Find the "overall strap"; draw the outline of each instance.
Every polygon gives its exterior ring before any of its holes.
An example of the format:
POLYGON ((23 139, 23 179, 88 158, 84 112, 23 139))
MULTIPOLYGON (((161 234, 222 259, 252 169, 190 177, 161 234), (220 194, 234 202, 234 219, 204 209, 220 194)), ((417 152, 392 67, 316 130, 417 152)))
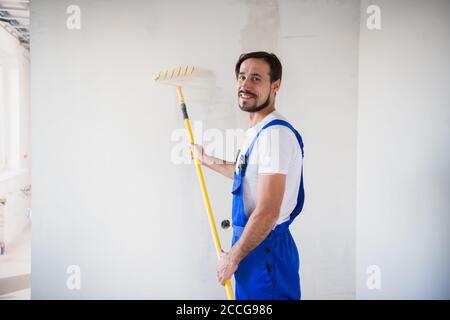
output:
POLYGON ((251 153, 255 143, 259 136, 263 131, 269 127, 276 125, 279 125, 287 127, 294 133, 299 143, 302 153, 302 157, 304 157, 303 143, 302 139, 300 135, 294 127, 288 122, 284 120, 278 119, 274 119, 265 125, 259 130, 249 146, 246 152, 245 157, 247 160, 251 153))
MULTIPOLYGON (((271 126, 278 125, 284 126, 289 128, 295 135, 299 144, 301 150, 302 158, 304 158, 304 145, 301 137, 297 130, 289 123, 286 120, 276 119, 271 121, 265 125, 260 129, 251 143, 245 155, 245 166, 246 166, 248 158, 251 153, 255 143, 260 134, 266 129, 271 126)), ((302 163, 299 191, 297 199, 297 204, 290 216, 289 220, 279 225, 273 230, 271 234, 275 234, 284 232, 288 230, 289 226, 299 214, 303 208, 304 200, 305 194, 304 196, 303 175, 303 165, 302 163)))

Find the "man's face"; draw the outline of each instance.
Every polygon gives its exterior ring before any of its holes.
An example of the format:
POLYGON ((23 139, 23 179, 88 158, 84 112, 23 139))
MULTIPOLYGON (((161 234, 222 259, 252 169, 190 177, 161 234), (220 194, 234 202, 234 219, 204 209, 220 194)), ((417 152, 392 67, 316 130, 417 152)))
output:
POLYGON ((274 99, 275 93, 279 89, 280 83, 280 79, 271 84, 270 77, 270 67, 268 63, 262 59, 249 58, 242 62, 239 72, 237 80, 238 103, 241 110, 248 112, 257 112, 263 109, 272 103, 274 99))

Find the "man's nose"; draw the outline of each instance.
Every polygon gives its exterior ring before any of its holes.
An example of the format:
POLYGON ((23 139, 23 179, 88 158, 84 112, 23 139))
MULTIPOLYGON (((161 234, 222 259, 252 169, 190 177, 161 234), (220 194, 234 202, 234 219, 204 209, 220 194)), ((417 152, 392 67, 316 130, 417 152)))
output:
POLYGON ((251 90, 251 83, 247 80, 249 79, 244 79, 246 80, 242 80, 239 85, 239 90, 247 90, 247 91, 251 90))

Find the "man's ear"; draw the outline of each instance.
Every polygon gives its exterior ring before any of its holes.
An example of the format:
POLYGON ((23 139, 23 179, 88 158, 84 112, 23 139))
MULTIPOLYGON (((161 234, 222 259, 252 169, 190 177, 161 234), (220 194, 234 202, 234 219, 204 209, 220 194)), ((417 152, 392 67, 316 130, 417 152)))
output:
POLYGON ((281 84, 281 80, 279 79, 275 81, 275 83, 274 81, 272 85, 274 89, 274 93, 276 94, 280 88, 281 84))

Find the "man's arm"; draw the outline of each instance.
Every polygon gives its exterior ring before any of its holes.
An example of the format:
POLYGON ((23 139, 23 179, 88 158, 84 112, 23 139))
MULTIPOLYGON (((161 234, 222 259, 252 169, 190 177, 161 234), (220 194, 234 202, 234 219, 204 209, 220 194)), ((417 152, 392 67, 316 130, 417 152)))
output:
POLYGON ((195 152, 195 154, 200 163, 201 164, 231 179, 234 179, 235 163, 233 162, 228 162, 224 160, 216 158, 205 153, 203 147, 199 145, 190 145, 191 152, 195 152))
POLYGON ((223 285, 227 279, 229 279, 236 270, 241 260, 255 248, 267 237, 278 220, 285 189, 286 178, 286 174, 260 174, 258 178, 258 202, 256 208, 251 214, 243 232, 240 238, 231 249, 228 254, 224 254, 219 262, 217 270, 219 282, 223 285))

